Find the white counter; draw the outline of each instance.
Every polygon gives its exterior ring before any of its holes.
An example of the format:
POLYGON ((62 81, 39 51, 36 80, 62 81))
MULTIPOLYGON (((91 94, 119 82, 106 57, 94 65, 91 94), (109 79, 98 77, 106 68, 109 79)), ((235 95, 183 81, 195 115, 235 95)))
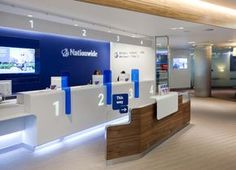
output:
MULTIPOLYGON (((4 104, 0 104, 0 127, 1 125, 1 120, 6 121, 15 118, 26 117, 21 121, 24 121, 24 133, 23 143, 33 147, 61 138, 98 125, 121 117, 128 114, 121 114, 117 111, 113 111, 111 106, 106 106, 106 100, 105 87, 98 85, 89 85, 85 86, 81 86, 71 87, 71 115, 65 115, 65 92, 62 90, 44 90, 18 93, 18 104, 13 101, 10 105, 4 104)), ((150 103, 153 103, 153 99, 149 98, 154 94, 153 90, 155 82, 153 81, 144 81, 140 83, 140 97, 137 99, 133 98, 134 92, 133 82, 123 82, 113 83, 112 94, 129 93, 129 108, 133 108, 150 103)))

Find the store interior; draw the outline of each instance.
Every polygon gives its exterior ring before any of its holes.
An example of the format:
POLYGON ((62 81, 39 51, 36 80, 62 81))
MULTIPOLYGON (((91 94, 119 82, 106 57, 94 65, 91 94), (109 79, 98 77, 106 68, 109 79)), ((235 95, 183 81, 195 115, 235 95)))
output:
POLYGON ((0 5, 0 56, 0 83, 10 79, 10 92, 2 88, 0 101, 0 169, 55 169, 151 169, 155 167, 161 169, 185 169, 190 166, 194 169, 230 169, 236 166, 233 158, 236 156, 234 131, 235 127, 236 77, 236 30, 232 29, 156 16, 132 11, 90 4, 78 1, 51 0, 47 2, 43 1, 29 0, 20 1, 14 0, 1 0, 0 5), (144 156, 139 159, 112 164, 106 160, 107 143, 106 133, 109 123, 122 124, 131 122, 130 115, 115 111, 109 100, 110 87, 114 93, 120 94, 127 93, 128 97, 127 110, 141 107, 153 102, 151 98, 154 94, 165 95, 168 91, 186 94, 190 105, 191 119, 187 126, 182 127, 164 142, 155 147, 144 156), (14 64, 4 60, 4 55, 12 50, 26 50, 29 57, 20 63, 14 64), (202 97, 197 88, 202 72, 205 68, 210 68, 209 74, 203 81, 207 80, 211 91, 202 97), (209 65, 195 59, 205 51, 198 50, 210 46, 209 65), (66 84, 69 89, 57 86, 63 85, 64 77, 67 77, 66 84), (17 102, 17 108, 9 106, 13 100, 17 102), (118 82, 123 78, 126 83, 118 82), (123 71, 127 77, 121 77, 123 71), (72 96, 69 101, 67 94, 72 96), (18 108, 21 113, 16 114, 18 108), (65 116, 72 116, 65 120, 65 116), (104 73, 103 78, 98 76, 104 73), (103 80, 104 87, 100 85, 103 80), (96 80, 93 75, 98 75, 96 80), (104 78, 107 73, 108 79, 104 78), (65 92, 65 103, 63 97, 65 92))

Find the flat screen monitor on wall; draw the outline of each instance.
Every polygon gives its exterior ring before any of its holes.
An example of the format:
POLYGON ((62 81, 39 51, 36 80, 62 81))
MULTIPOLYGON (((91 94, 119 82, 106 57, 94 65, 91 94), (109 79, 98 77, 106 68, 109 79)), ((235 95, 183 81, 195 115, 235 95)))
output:
POLYGON ((35 70, 36 64, 35 63, 36 50, 32 48, 24 48, 12 47, 8 47, 0 46, 0 74, 32 74, 36 73, 36 68, 35 70))
POLYGON ((188 62, 187 58, 173 58, 173 69, 176 70, 188 69, 188 62))

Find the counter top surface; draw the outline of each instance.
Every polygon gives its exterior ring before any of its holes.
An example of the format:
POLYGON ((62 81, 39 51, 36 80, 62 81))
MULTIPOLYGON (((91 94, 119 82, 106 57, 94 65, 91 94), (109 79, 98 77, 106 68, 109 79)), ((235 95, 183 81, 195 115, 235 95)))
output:
MULTIPOLYGON (((60 93, 63 91, 60 89, 56 90, 46 89, 44 89, 42 90, 29 91, 16 93, 19 95, 19 94, 30 95, 48 94, 55 93, 60 93)), ((86 85, 76 86, 71 86, 71 89, 72 91, 77 90, 94 89, 104 87, 103 85, 95 85, 90 84, 86 85)), ((133 83, 130 81, 128 82, 112 82, 112 85, 116 86, 123 85, 127 85, 133 83)), ((150 82, 155 80, 143 80, 145 81, 141 81, 141 83, 144 82, 150 82)))
POLYGON ((24 105, 21 105, 16 103, 16 99, 11 100, 3 101, 0 105, 0 121, 3 121, 11 119, 23 117, 31 115, 32 114, 29 114, 24 112, 24 105))

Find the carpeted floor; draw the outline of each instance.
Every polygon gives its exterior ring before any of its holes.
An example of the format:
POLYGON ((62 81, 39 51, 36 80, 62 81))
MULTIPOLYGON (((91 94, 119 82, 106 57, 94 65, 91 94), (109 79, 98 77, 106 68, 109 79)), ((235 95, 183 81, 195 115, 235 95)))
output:
POLYGON ((236 103, 236 88, 232 88, 230 89, 213 89, 212 92, 212 97, 222 99, 233 101, 235 101, 236 103))
POLYGON ((107 169, 110 170, 236 170, 236 102, 214 98, 196 98, 192 97, 192 119, 190 125, 150 152, 145 156, 138 160, 118 164, 110 166, 106 166, 104 155, 105 155, 105 141, 103 132, 92 136, 81 141, 76 141, 69 143, 64 143, 51 150, 40 153, 33 153, 24 149, 20 149, 0 155, 0 170, 101 170, 107 169))

